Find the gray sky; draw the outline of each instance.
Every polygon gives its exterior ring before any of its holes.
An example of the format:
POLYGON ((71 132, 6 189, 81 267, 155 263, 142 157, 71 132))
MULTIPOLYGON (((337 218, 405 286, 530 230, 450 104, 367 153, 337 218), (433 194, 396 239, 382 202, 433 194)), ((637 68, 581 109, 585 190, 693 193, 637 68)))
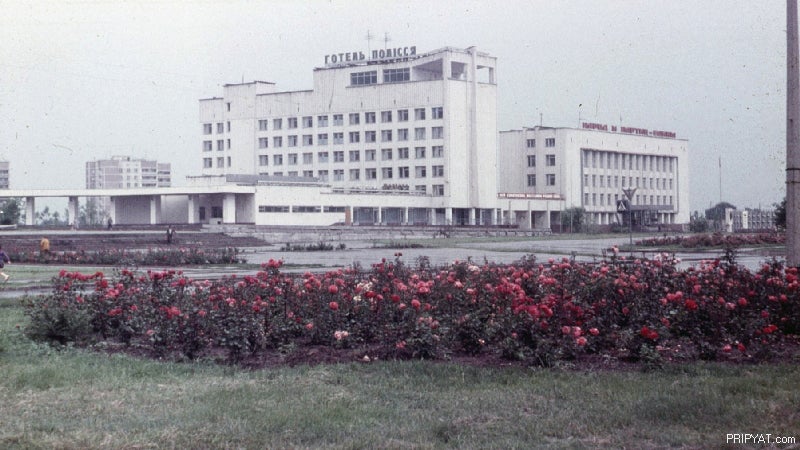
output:
POLYGON ((652 0, 402 1, 82 1, 0 1, 0 157, 10 161, 12 188, 83 188, 85 161, 122 154, 173 163, 173 185, 185 184, 185 176, 200 173, 198 99, 222 95, 222 84, 256 80, 276 82, 279 90, 312 89, 312 68, 323 65, 325 54, 382 47, 385 32, 394 46, 416 45, 419 53, 443 47, 475 47, 498 58, 498 128, 504 130, 539 125, 577 127, 580 120, 670 131, 690 141, 691 210, 702 210, 721 199, 742 207, 768 206, 783 198, 785 190, 785 1, 652 0), (368 30, 377 37, 370 44, 365 38, 368 30))

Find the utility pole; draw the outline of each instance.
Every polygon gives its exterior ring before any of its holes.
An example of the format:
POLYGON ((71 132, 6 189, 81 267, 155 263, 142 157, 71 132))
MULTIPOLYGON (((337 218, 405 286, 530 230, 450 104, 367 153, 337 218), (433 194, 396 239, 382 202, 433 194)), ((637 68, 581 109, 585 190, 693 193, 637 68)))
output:
POLYGON ((797 0, 787 0, 787 145, 786 168, 786 262, 788 267, 795 267, 800 266, 800 236, 798 236, 800 224, 800 69, 798 65, 799 52, 798 43, 798 11, 797 0))

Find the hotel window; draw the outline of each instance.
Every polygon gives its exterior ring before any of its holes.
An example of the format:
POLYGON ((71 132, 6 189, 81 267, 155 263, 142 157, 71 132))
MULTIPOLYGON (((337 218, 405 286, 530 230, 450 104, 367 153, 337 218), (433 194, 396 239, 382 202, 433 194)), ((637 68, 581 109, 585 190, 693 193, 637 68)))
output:
POLYGON ((327 163, 329 159, 329 153, 327 152, 318 152, 318 162, 321 163, 327 163))
POLYGON ((381 152, 382 156, 382 160, 386 161, 387 160, 392 160, 393 155, 392 150, 393 149, 382 149, 381 152))
POLYGON ((289 211, 289 206, 281 206, 263 205, 259 205, 259 212, 262 213, 288 213, 289 211))
POLYGON ((536 156, 534 155, 527 155, 527 166, 530 167, 536 167, 536 156))
POLYGON ((432 146, 432 157, 435 158, 442 158, 443 156, 443 146, 432 146))
POLYGON ((333 125, 336 126, 343 126, 343 114, 334 114, 333 117, 333 125))
POLYGON ((388 83, 408 81, 410 80, 410 68, 402 68, 400 69, 387 69, 383 70, 383 82, 388 83))
POLYGON ((391 142, 392 140, 392 130, 382 130, 381 133, 381 141, 384 142, 391 142))
POLYGON ((529 148, 535 148, 536 139, 527 139, 526 142, 526 147, 529 148))
POLYGON ((388 123, 392 122, 392 111, 382 111, 381 114, 381 122, 384 123, 388 123))
POLYGON ((203 167, 206 168, 212 168, 213 166, 212 158, 203 158, 203 167))
POLYGON ((349 177, 351 181, 356 181, 360 180, 360 169, 350 169, 349 173, 349 177))
POLYGON ((555 174, 546 174, 546 185, 549 186, 554 186, 555 184, 555 174))
POLYGON ((343 133, 341 132, 337 132, 339 133, 333 133, 333 141, 334 145, 340 145, 344 143, 343 133))
POLYGON ((230 132, 231 130, 231 125, 230 121, 228 121, 226 122, 227 128, 227 132, 230 132))
POLYGON ((224 133, 224 123, 217 123, 217 134, 221 134, 224 133))
POLYGON ((224 149, 224 140, 217 140, 217 150, 219 151, 223 151, 224 149))
POLYGON ((278 118, 274 119, 273 120, 273 129, 276 130, 281 130, 282 128, 282 119, 278 118))
POLYGON ((442 119, 443 117, 443 107, 432 107, 431 110, 432 119, 442 119))
POLYGON ((399 167, 398 170, 398 178, 409 178, 409 167, 405 166, 403 167, 399 167))
POLYGON ((589 204, 589 195, 588 193, 584 193, 584 199, 583 204, 584 206, 588 206, 589 204))
POLYGON ((213 147, 213 145, 212 141, 203 141, 203 151, 212 151, 213 147))
POLYGON ((373 143, 376 142, 376 131, 365 131, 365 142, 369 143, 373 143))
POLYGON ((546 138, 545 142, 545 146, 548 147, 554 147, 555 145, 555 138, 546 138))
POLYGON ((259 148, 268 148, 268 138, 264 137, 265 138, 258 138, 259 148))
POLYGON ((426 166, 415 166, 415 177, 418 178, 426 178, 427 173, 426 168, 426 166))
POLYGON ((318 134, 318 145, 328 145, 328 134, 326 133, 322 134, 318 134))
POLYGON ((437 177, 443 177, 444 175, 444 167, 441 165, 435 165, 433 166, 432 167, 432 177, 436 178, 437 177))
POLYGON ((427 129, 419 127, 421 128, 415 128, 415 140, 425 140, 426 138, 426 130, 427 129))
POLYGON ((427 190, 425 185, 416 185, 414 189, 416 191, 423 194, 426 193, 427 190))
POLYGON ((432 139, 443 139, 443 127, 432 127, 431 130, 432 131, 431 135, 432 139))
POLYGON ((377 169, 373 168, 369 168, 365 169, 365 178, 369 180, 372 180, 377 179, 377 169))
POLYGON ((282 171, 277 171, 273 173, 273 176, 280 177, 284 176, 282 171))
POLYGON ((384 167, 386 168, 382 168, 382 179, 392 179, 393 177, 393 169, 390 167, 384 167))
POLYGON ((424 159, 426 156, 426 148, 424 147, 415 147, 415 158, 418 159, 424 159))
POLYGON ((406 147, 401 147, 397 149, 398 151, 398 159, 408 159, 409 157, 409 149, 406 147))
POLYGON ((334 181, 343 181, 344 179, 344 170, 342 169, 337 169, 333 171, 334 177, 334 181))
POLYGON ((408 139, 408 129, 398 129, 397 137, 398 137, 397 141, 407 141, 408 139))
POLYGON ((327 115, 322 115, 317 117, 317 126, 320 127, 327 127, 328 125, 328 120, 329 120, 327 115))
POLYGON ((313 170, 304 170, 302 176, 308 178, 313 178, 313 170))
POLYGON ((313 117, 311 116, 304 116, 302 119, 302 124, 303 128, 309 128, 313 127, 313 117))
POLYGON ((309 152, 305 152, 307 153, 303 153, 303 164, 313 164, 313 153, 309 152))
POLYGON ((376 150, 372 149, 368 149, 366 150, 365 151, 365 161, 375 161, 376 155, 376 150))
POLYGON ((278 136, 274 137, 273 138, 273 147, 279 148, 282 147, 282 137, 278 136))
POLYGON ((311 135, 303 135, 303 146, 309 146, 313 145, 313 136, 311 135))
POLYGON ((409 116, 408 111, 407 109, 402 109, 397 111, 398 121, 399 122, 404 122, 408 121, 409 116))
POLYGON ((376 113, 374 112, 365 112, 365 123, 368 124, 376 123, 376 113))
POLYGON ((260 131, 267 131, 268 124, 268 120, 259 120, 258 122, 260 131))
POLYGON ((358 150, 353 150, 349 151, 349 161, 351 162, 355 162, 360 161, 360 151, 358 150))
POLYGON ((349 125, 356 125, 360 124, 360 114, 358 113, 350 113, 349 116, 349 125))
POLYGON ((287 119, 288 121, 288 125, 287 125, 289 129, 294 129, 298 127, 298 121, 296 117, 291 117, 287 119))
POLYGON ((351 73, 351 85, 369 85, 377 83, 377 71, 367 71, 365 72, 359 72, 351 73))
POLYGON ((340 162, 344 162, 344 151, 335 151, 333 152, 334 162, 338 163, 340 162))
POLYGON ((212 134, 212 124, 210 123, 205 123, 207 124, 203 124, 203 134, 208 135, 212 134))
POLYGON ((530 187, 535 187, 536 185, 536 175, 534 174, 528 174, 527 177, 527 186, 530 187))
POLYGON ((356 143, 360 142, 360 132, 356 132, 358 131, 354 132, 350 132, 349 135, 349 142, 352 143, 356 143))
POLYGON ((414 113, 415 111, 415 120, 425 120, 426 118, 426 112, 425 108, 415 108, 414 113))
POLYGON ((604 187, 605 187, 604 178, 602 175, 599 178, 599 184, 601 188, 604 187))
POLYGON ((435 196, 444 196, 444 185, 432 185, 432 195, 435 196))
POLYGON ((548 154, 550 155, 546 155, 546 166, 555 166, 556 164, 556 156, 553 154, 548 154))
POLYGON ((277 154, 275 155, 273 155, 273 165, 275 166, 279 166, 283 164, 283 155, 277 154))
POLYGON ((598 194, 594 193, 592 195, 592 205, 595 206, 596 206, 597 202, 597 195, 598 194))
POLYGON ((289 136, 288 137, 288 141, 287 143, 288 147, 295 147, 297 146, 298 138, 296 135, 291 135, 289 136))
POLYGON ((298 157, 296 153, 290 153, 287 155, 288 159, 288 165, 297 165, 298 159, 298 157))
POLYGON ((328 170, 319 170, 318 172, 318 176, 319 180, 323 182, 327 182, 328 180, 328 174, 329 174, 328 170))
POLYGON ((231 147, 231 139, 228 139, 226 140, 227 144, 227 149, 230 149, 231 147))

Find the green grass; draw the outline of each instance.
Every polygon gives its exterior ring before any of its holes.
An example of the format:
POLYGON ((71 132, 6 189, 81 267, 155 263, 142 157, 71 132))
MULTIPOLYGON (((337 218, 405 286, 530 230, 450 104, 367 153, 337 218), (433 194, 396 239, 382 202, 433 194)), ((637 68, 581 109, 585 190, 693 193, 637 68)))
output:
POLYGON ((204 362, 185 364, 142 360, 127 356, 74 349, 57 350, 26 340, 17 327, 26 323, 18 300, 2 299, 0 307, 0 448, 277 448, 295 447, 374 448, 473 448, 722 447, 727 433, 770 433, 781 436, 800 436, 800 371, 795 365, 737 366, 698 363, 647 373, 632 371, 584 371, 564 369, 482 368, 435 362, 381 362, 243 370, 204 362))

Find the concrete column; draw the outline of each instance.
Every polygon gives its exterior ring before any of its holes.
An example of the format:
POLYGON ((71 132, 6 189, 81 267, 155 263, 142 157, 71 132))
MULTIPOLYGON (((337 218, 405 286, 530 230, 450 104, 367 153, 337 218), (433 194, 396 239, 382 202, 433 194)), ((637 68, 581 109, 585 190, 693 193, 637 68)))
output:
POLYGON ((199 195, 188 195, 187 208, 188 206, 187 223, 190 224, 195 224, 199 222, 199 195))
POLYGON ((531 202, 529 201, 527 202, 526 213, 526 223, 523 229, 531 229, 533 228, 532 224, 533 214, 531 208, 531 202))
POLYGON ((109 208, 108 212, 109 216, 111 219, 113 224, 117 224, 118 222, 116 214, 116 197, 109 197, 109 208))
POLYGON ((383 209, 382 207, 378 207, 377 210, 377 223, 380 224, 378 225, 383 224, 383 209))
POLYGON ((404 214, 402 222, 404 225, 408 225, 409 223, 409 209, 410 208, 407 207, 403 208, 403 214, 404 214))
POLYGON ((544 227, 547 229, 551 229, 551 212, 550 208, 549 201, 546 201, 546 211, 545 216, 544 227))
POLYGON ((230 194, 224 194, 223 199, 223 223, 236 223, 236 201, 235 194, 228 193, 230 194))
POLYGON ((78 228, 79 204, 78 197, 68 197, 68 209, 70 225, 71 225, 75 228, 78 228))
POLYGON ((150 224, 153 225, 159 224, 161 221, 161 199, 160 195, 154 195, 150 197, 150 224))
POLYGON ((35 197, 26 197, 26 211, 25 225, 31 226, 35 224, 35 197))
POLYGON ((474 208, 469 208, 468 212, 469 210, 468 224, 473 226, 477 224, 476 219, 476 209, 474 208))
POLYGON ((449 208, 445 208, 445 225, 452 225, 453 221, 453 212, 452 208, 447 207, 449 208))

